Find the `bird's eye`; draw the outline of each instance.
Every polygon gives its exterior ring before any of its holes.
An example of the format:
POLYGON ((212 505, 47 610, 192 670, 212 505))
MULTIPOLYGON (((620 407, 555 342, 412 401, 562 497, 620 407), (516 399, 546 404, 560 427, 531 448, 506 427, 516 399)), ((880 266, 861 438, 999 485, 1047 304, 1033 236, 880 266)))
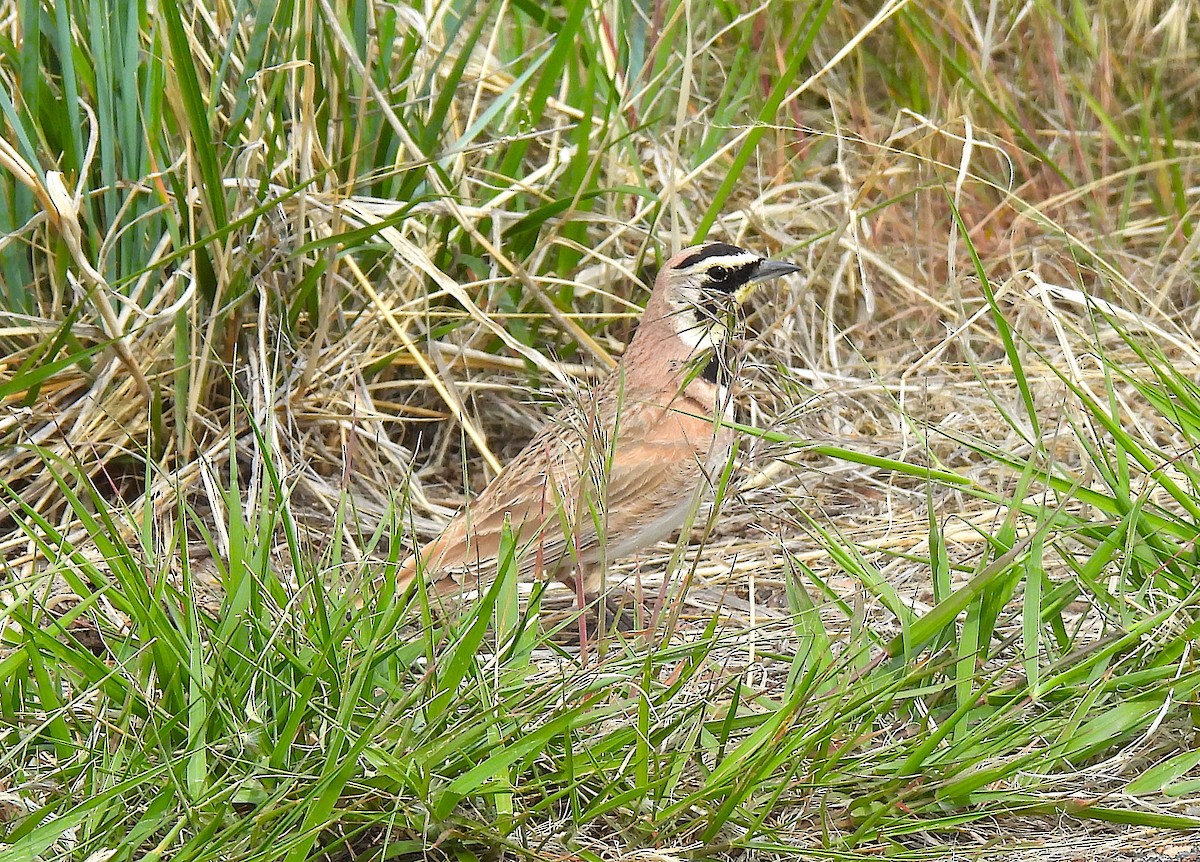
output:
POLYGON ((716 282, 721 282, 727 279, 730 273, 728 268, 721 266, 715 266, 708 271, 711 281, 716 282))

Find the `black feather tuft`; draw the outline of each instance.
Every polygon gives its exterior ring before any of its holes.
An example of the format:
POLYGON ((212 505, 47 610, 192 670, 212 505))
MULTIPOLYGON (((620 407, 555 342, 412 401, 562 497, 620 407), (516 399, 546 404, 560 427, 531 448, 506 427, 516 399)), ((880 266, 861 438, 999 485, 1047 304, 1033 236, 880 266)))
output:
POLYGON ((711 257, 722 256, 733 256, 745 253, 741 248, 725 243, 715 242, 704 245, 697 251, 680 262, 677 268, 684 269, 689 268, 702 261, 711 257))

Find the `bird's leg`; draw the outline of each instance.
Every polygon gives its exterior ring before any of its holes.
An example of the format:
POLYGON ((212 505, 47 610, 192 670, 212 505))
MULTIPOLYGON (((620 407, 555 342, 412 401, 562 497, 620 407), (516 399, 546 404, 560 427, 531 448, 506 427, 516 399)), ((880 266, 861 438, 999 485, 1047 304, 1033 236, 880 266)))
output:
POLYGON ((605 595, 602 601, 598 604, 598 608, 602 608, 605 615, 605 629, 610 630, 615 630, 626 634, 643 630, 639 612, 639 603, 635 596, 625 591, 617 591, 605 595))
POLYGON ((600 631, 618 631, 622 633, 630 633, 644 630, 643 621, 650 619, 650 610, 631 593, 624 590, 601 592, 601 585, 590 585, 585 578, 560 573, 557 578, 575 593, 577 603, 580 610, 580 637, 581 645, 585 644, 589 630, 588 621, 595 620, 600 631))
POLYGON ((577 605, 581 611, 578 618, 580 651, 580 662, 586 665, 587 657, 588 628, 587 623, 587 598, 582 577, 576 577, 561 571, 557 576, 558 580, 570 589, 575 595, 577 605))

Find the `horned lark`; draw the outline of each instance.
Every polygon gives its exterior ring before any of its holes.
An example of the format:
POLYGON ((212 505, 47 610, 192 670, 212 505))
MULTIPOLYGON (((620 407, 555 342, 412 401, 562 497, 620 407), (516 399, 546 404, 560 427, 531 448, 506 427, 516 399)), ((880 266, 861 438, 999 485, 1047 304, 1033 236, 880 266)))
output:
POLYGON ((737 311, 759 282, 799 271, 793 264, 768 260, 729 244, 712 242, 685 249, 667 262, 658 275, 642 321, 617 367, 580 407, 562 410, 496 477, 476 499, 466 504, 440 535, 405 563, 398 578, 401 590, 422 573, 435 597, 485 589, 495 577, 502 530, 507 519, 516 540, 519 577, 554 577, 570 586, 586 603, 604 590, 606 562, 617 560, 664 539, 685 524, 699 496, 708 495, 729 459, 734 432, 721 420, 731 418, 731 405, 722 372, 722 345, 739 319, 737 311))

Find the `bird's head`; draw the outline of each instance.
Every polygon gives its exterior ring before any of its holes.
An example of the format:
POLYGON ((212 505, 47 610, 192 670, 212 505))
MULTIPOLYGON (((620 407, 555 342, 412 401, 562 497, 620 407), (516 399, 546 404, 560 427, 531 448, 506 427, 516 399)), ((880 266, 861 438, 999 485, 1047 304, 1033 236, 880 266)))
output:
POLYGON ((690 347, 693 353, 714 348, 725 341, 736 313, 762 281, 798 272, 802 268, 790 263, 769 260, 727 243, 708 242, 685 249, 667 261, 656 279, 655 292, 663 296, 672 325, 678 337, 690 347))

